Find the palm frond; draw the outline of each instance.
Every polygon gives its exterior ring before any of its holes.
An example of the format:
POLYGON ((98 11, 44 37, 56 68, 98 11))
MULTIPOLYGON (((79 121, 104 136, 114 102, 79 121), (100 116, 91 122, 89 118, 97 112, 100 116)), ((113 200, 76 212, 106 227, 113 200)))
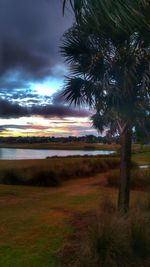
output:
POLYGON ((79 21, 63 36, 63 43, 61 47, 61 52, 70 68, 70 77, 66 78, 65 82, 64 95, 67 101, 76 105, 86 104, 95 110, 96 114, 92 118, 94 126, 100 130, 109 126, 112 131, 117 130, 117 120, 130 122, 131 125, 135 125, 137 118, 142 121, 145 108, 148 112, 149 107, 150 91, 150 38, 144 34, 148 30, 146 10, 143 11, 148 3, 146 0, 134 0, 132 1, 126 0, 123 4, 121 0, 114 1, 108 0, 85 0, 77 2, 82 5, 79 21), (137 24, 141 19, 141 23, 138 27, 137 24), (125 16, 128 12, 129 19, 125 16), (133 13, 135 17, 133 22, 133 13), (140 12, 142 6, 143 10, 140 12), (122 29, 124 23, 124 29, 122 29))
POLYGON ((93 84, 89 81, 87 81, 79 77, 70 77, 72 78, 67 77, 65 81, 65 87, 63 93, 63 97, 71 104, 77 105, 80 106, 84 104, 85 103, 91 106, 93 102, 93 84))
MULTIPOLYGON (((106 36, 112 32, 115 40, 115 37, 125 38, 133 32, 140 30, 148 34, 148 32, 150 29, 150 15, 149 17, 150 9, 150 4, 149 0, 123 0, 125 1, 119 0, 88 0, 71 0, 70 3, 74 12, 77 22, 81 25, 83 25, 84 29, 90 32, 97 32, 97 34, 102 33, 106 36)), ((65 5, 67 1, 64 1, 63 10, 65 5)))

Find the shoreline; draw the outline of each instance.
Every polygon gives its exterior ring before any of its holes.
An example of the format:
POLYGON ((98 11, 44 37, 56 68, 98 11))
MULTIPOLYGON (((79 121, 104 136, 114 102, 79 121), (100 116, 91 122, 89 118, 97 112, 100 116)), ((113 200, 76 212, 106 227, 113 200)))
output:
POLYGON ((89 150, 93 151, 98 150, 104 150, 104 151, 108 150, 110 151, 115 150, 115 151, 119 149, 120 147, 119 145, 113 144, 107 145, 109 144, 101 144, 95 143, 95 144, 77 143, 68 143, 70 144, 62 143, 45 143, 21 144, 12 144, 9 143, 5 144, 0 144, 0 148, 7 148, 12 149, 10 148, 17 149, 34 149, 57 150, 83 150, 87 151, 89 150))

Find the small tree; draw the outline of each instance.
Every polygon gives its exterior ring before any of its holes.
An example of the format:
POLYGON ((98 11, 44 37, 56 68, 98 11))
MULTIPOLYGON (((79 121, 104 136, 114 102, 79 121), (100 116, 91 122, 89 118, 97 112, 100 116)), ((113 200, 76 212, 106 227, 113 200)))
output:
MULTIPOLYGON (((62 53, 70 67, 70 76, 66 77, 64 95, 68 101, 77 105, 87 104, 96 112, 92 117, 93 124, 99 131, 103 131, 104 127, 109 127, 112 132, 117 132, 120 134, 121 144, 120 178, 120 184, 118 202, 118 207, 121 212, 127 212, 129 205, 129 192, 131 159, 131 147, 132 129, 137 123, 143 125, 139 123, 149 116, 150 82, 150 69, 149 62, 150 56, 149 49, 149 38, 146 33, 149 30, 148 25, 145 21, 145 9, 141 14, 139 7, 135 5, 137 1, 134 1, 134 13, 133 10, 133 5, 129 6, 129 2, 119 14, 117 2, 120 6, 120 1, 115 1, 115 5, 110 16, 108 10, 101 12, 101 8, 102 1, 98 0, 90 1, 77 1, 76 3, 82 2, 83 6, 81 10, 77 8, 77 23, 64 35, 63 44, 61 48, 62 53), (126 19, 119 16, 127 13, 127 6, 128 8, 128 18, 131 18, 131 27, 127 26, 126 19), (119 21, 116 30, 113 24, 115 20, 119 21), (133 21, 133 13, 138 15, 133 21), (137 27, 140 17, 142 23, 137 27), (125 23, 124 29, 122 21, 125 23)), ((109 12, 111 7, 113 0, 109 1, 109 12)))

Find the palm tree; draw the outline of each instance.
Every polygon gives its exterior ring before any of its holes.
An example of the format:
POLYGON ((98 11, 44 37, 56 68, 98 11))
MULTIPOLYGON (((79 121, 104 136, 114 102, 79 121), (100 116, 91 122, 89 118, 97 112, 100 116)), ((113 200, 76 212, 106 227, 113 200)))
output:
MULTIPOLYGON (((70 66, 70 75, 65 80, 65 84, 64 95, 67 101, 78 105, 87 104, 96 112, 92 117, 93 124, 98 130, 102 131, 104 127, 110 127, 112 132, 116 132, 120 133, 121 143, 120 184, 118 202, 118 207, 121 212, 127 212, 129 207, 129 192, 131 160, 131 149, 132 129, 136 124, 140 124, 143 119, 149 116, 149 106, 150 92, 149 88, 150 82, 150 71, 149 60, 150 56, 149 49, 149 36, 146 35, 150 26, 146 23, 144 13, 140 14, 140 10, 138 6, 137 20, 135 17, 135 23, 131 20, 132 27, 124 27, 118 23, 118 27, 112 27, 112 20, 108 20, 109 12, 101 12, 101 17, 98 15, 100 11, 99 6, 92 5, 92 0, 87 1, 76 1, 91 4, 87 7, 82 9, 77 15, 77 22, 64 36, 61 52, 70 66), (137 21, 139 21, 139 15, 142 21, 137 29, 137 21)), ((114 20, 118 14, 116 10, 111 13, 111 18, 115 13, 114 20)), ((103 2, 99 0, 94 0, 94 4, 103 2)), ((113 1, 103 1, 111 3, 113 1)), ((115 1, 115 3, 120 3, 120 1, 115 1)), ((133 1, 134 5, 138 1, 133 1)))
POLYGON ((66 5, 69 4, 73 10, 77 23, 82 23, 87 24, 88 30, 89 27, 95 31, 101 31, 103 28, 106 29, 108 23, 113 30, 123 30, 124 32, 128 31, 132 31, 137 27, 141 27, 141 25, 146 23, 148 26, 150 23, 150 15, 149 17, 150 9, 150 0, 123 0, 125 1, 119 0, 115 1, 111 0, 63 0, 63 13, 64 15, 66 5))

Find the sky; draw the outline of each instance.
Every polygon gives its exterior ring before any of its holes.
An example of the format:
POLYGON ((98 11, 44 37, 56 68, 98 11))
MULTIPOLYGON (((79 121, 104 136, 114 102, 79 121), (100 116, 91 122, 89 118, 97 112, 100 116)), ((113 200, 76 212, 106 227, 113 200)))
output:
POLYGON ((0 136, 68 136, 72 135, 77 136, 96 134, 96 132, 92 127, 89 117, 91 113, 86 109, 76 108, 66 103, 58 96, 63 89, 64 77, 68 72, 68 68, 60 54, 59 49, 63 33, 73 24, 73 15, 71 10, 66 10, 64 17, 62 14, 62 0, 28 0, 24 1, 18 0, 0 0, 0 136))

